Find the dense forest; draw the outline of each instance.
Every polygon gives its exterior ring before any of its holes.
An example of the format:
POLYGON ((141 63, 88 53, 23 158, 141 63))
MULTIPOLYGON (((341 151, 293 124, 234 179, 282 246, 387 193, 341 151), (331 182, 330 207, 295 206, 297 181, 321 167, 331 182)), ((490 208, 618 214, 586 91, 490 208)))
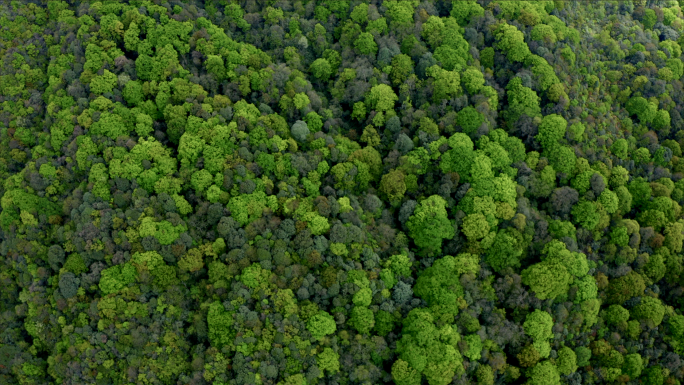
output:
POLYGON ((420 385, 601 384, 679 385, 684 379, 684 111, 684 0, 593 1, 305 0, 177 0, 81 1, 0 1, 0 384, 420 385))

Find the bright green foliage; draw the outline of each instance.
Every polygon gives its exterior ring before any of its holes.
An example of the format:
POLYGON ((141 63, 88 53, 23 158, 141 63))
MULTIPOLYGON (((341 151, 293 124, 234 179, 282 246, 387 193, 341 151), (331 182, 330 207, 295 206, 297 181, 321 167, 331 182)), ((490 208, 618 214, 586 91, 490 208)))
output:
POLYGON ((389 258, 390 268, 396 275, 401 276, 411 276, 411 263, 407 255, 403 254, 397 254, 399 255, 394 255, 389 258))
POLYGON ((607 310, 605 311, 604 320, 611 324, 619 324, 628 320, 630 315, 628 310, 620 305, 615 304, 610 306, 609 306, 607 310))
POLYGON ((325 81, 329 79, 332 74, 332 68, 328 60, 324 58, 319 58, 314 61, 310 66, 310 70, 315 77, 321 80, 325 81))
POLYGON ((539 98, 535 92, 531 89, 522 85, 521 79, 515 77, 507 84, 508 108, 505 115, 509 125, 511 128, 521 115, 524 114, 530 117, 541 116, 541 109, 539 105, 539 98))
POLYGON ((577 157, 573 149, 568 146, 561 145, 553 147, 544 153, 549 160, 550 163, 556 171, 569 175, 572 173, 576 165, 577 157))
POLYGON ((570 139, 577 141, 581 141, 585 132, 586 128, 585 125, 580 122, 576 122, 569 126, 567 130, 570 137, 570 139))
POLYGON ((457 269, 457 259, 451 256, 446 256, 436 261, 430 268, 429 266, 418 278, 415 285, 414 292, 428 303, 437 314, 449 314, 453 316, 458 315, 458 298, 463 295, 463 290, 459 281, 459 275, 457 269))
POLYGON ((245 225, 261 217, 265 209, 269 209, 273 211, 277 210, 278 204, 275 196, 267 196, 263 191, 258 191, 251 194, 244 194, 231 199, 228 204, 228 207, 231 211, 233 218, 243 225, 245 225))
POLYGON ((218 301, 217 301, 210 304, 207 316, 208 334, 209 339, 213 347, 220 348, 232 345, 234 336, 233 321, 232 313, 225 310, 224 306, 218 301))
POLYGON ((471 19, 475 19, 479 16, 481 16, 484 14, 484 10, 476 1, 472 1, 461 1, 453 2, 452 8, 450 13, 451 17, 455 18, 459 25, 464 26, 468 24, 471 19))
POLYGON ((481 214, 469 214, 464 220, 462 226, 462 231, 468 239, 478 240, 484 238, 488 234, 490 230, 490 226, 485 216, 481 214))
POLYGON ((563 375, 568 375, 574 373, 578 369, 576 353, 573 350, 566 346, 566 347, 561 348, 558 352, 557 368, 559 373, 563 375))
POLYGON ((444 199, 437 195, 433 195, 421 202, 407 222, 410 234, 417 246, 432 251, 437 251, 441 249, 442 239, 451 239, 455 234, 454 228, 452 224, 448 219, 444 199))
POLYGON ((109 186, 107 182, 109 178, 106 166, 101 163, 97 163, 91 168, 88 180, 91 183, 93 183, 93 194, 107 200, 109 199, 110 193, 109 186))
POLYGON ((534 366, 530 371, 529 380, 529 384, 534 385, 561 385, 560 375, 557 367, 550 361, 544 361, 534 366))
POLYGON ((392 89, 392 88, 384 84, 379 84, 381 85, 374 86, 366 97, 366 103, 371 109, 382 112, 390 110, 394 108, 394 105, 398 98, 392 89))
POLYGON ((647 9, 644 11, 644 15, 642 21, 643 25, 645 29, 652 29, 655 24, 657 20, 656 12, 652 9, 647 9))
POLYGON ((351 316, 349 321, 354 328, 361 334, 368 334, 375 324, 375 321, 373 313, 370 309, 360 306, 355 306, 351 312, 351 316))
POLYGON ((636 115, 642 123, 649 124, 655 119, 657 112, 657 106, 651 103, 641 96, 631 98, 626 104, 625 107, 630 114, 636 115))
POLYGON ((524 34, 515 27, 506 23, 503 23, 498 26, 494 32, 494 35, 496 39, 496 46, 507 55, 508 59, 515 62, 520 62, 524 61, 526 57, 530 55, 530 51, 524 40, 524 34))
POLYGON ((500 272, 509 267, 516 268, 520 266, 520 256, 523 254, 521 234, 510 228, 497 232, 491 245, 487 251, 487 255, 486 259, 494 271, 500 272))
POLYGON ((139 272, 145 271, 154 272, 158 268, 164 264, 163 260, 161 255, 154 251, 149 252, 139 252, 134 254, 131 259, 132 264, 134 265, 139 272))
POLYGON ((546 340, 553 337, 552 329, 553 325, 553 321, 551 315, 543 311, 536 310, 533 312, 528 314, 523 325, 526 334, 533 338, 535 340, 546 340))
POLYGON ((481 359, 481 353, 483 346, 482 340, 479 335, 475 334, 471 334, 464 337, 463 336, 463 340, 467 343, 468 350, 462 354, 471 360, 471 361, 475 361, 481 359))
POLYGON ((539 24, 534 26, 531 32, 531 36, 532 40, 541 41, 552 43, 555 43, 557 39, 552 27, 544 24, 539 24))
POLYGON ((480 91, 484 85, 485 82, 483 74, 478 69, 473 67, 470 67, 465 70, 461 76, 463 86, 469 93, 474 95, 480 91))
POLYGON ((472 163, 475 157, 474 145, 469 136, 463 133, 456 133, 449 138, 448 143, 451 149, 442 155, 440 165, 440 167, 444 173, 449 172, 457 172, 463 179, 468 180, 472 163))
POLYGON ((316 360, 317 364, 321 371, 325 371, 330 374, 336 373, 340 371, 339 354, 338 354, 330 348, 326 346, 322 352, 317 355, 316 360))
POLYGON ((600 195, 598 200, 606 211, 607 213, 612 214, 618 210, 619 206, 619 199, 617 195, 613 192, 606 188, 600 195))
POLYGON ((91 91, 96 94, 111 93, 116 85, 117 79, 116 75, 112 73, 105 69, 102 76, 96 76, 91 80, 90 87, 91 91))
POLYGON ((611 147, 611 151, 618 157, 621 159, 626 159, 628 150, 628 144, 626 140, 624 139, 619 139, 615 141, 611 147))
POLYGON ((622 370, 623 373, 635 379, 641 375, 643 367, 643 361, 641 355, 637 353, 632 353, 634 354, 629 354, 625 355, 622 370))
POLYGON ((461 110, 458 114, 457 121, 460 126, 463 127, 465 133, 469 134, 473 134, 480 126, 484 121, 484 116, 474 108, 469 106, 461 110))
POLYGON ((437 16, 430 16, 426 22, 422 26, 422 30, 421 34, 424 40, 433 47, 438 47, 442 42, 442 33, 445 27, 443 21, 437 16))
POLYGON ((405 27, 411 25, 413 22, 414 9, 419 3, 415 1, 384 0, 382 5, 388 9, 387 13, 390 18, 392 24, 398 27, 405 27))
POLYGON ((413 309, 403 322, 402 337, 397 343, 397 351, 400 358, 392 365, 392 374, 394 381, 398 384, 419 384, 424 375, 429 385, 445 385, 451 382, 453 375, 463 373, 462 358, 455 346, 461 339, 459 334, 448 324, 438 329, 434 322, 434 318, 428 309, 413 309))
POLYGON ((352 299, 352 301, 355 305, 360 306, 367 307, 371 304, 372 298, 372 291, 368 288, 363 288, 356 293, 355 293, 352 299))
POLYGON ((652 297, 644 296, 639 304, 630 310, 630 314, 632 318, 640 320, 646 320, 651 321, 657 327, 662 321, 665 313, 665 309, 660 300, 652 297))
POLYGON ((231 3, 226 6, 224 13, 226 17, 234 23, 240 28, 246 30, 250 29, 251 25, 243 18, 244 12, 240 5, 235 3, 231 3))
POLYGON ((135 62, 135 66, 138 77, 142 80, 155 80, 159 81, 166 80, 180 65, 178 59, 178 53, 170 43, 157 50, 154 58, 145 54, 139 55, 135 62))
POLYGON ((450 71, 462 71, 467 65, 471 57, 469 50, 470 46, 461 33, 461 27, 457 24, 455 19, 451 18, 444 19, 444 28, 441 33, 441 38, 442 44, 434 50, 434 58, 441 63, 444 69, 450 71))
POLYGON ((355 6, 350 15, 350 18, 355 22, 359 24, 362 24, 368 21, 368 4, 360 4, 355 6))
POLYGON ((555 298, 560 295, 567 293, 572 277, 565 267, 560 261, 552 260, 548 260, 534 265, 522 271, 522 281, 531 288, 539 299, 555 298))
POLYGON ((307 324, 307 329, 311 332, 313 339, 320 339, 327 335, 334 333, 336 329, 336 325, 334 320, 331 315, 324 311, 320 311, 319 313, 310 318, 307 324))
POLYGON ((373 35, 366 32, 362 32, 357 38, 354 42, 354 47, 362 54, 370 54, 372 55, 376 53, 378 48, 374 40, 373 35))
POLYGON ((212 175, 206 170, 200 170, 192 175, 191 179, 191 183, 193 187, 197 192, 201 192, 211 185, 213 181, 212 175))
POLYGON ((82 258, 79 254, 74 253, 69 256, 63 266, 63 270, 64 269, 71 272, 77 275, 87 271, 87 268, 82 258))
POLYGON ((136 106, 140 104, 144 101, 143 86, 137 81, 131 81, 127 82, 123 91, 123 96, 126 102, 130 105, 136 106))
POLYGON ((576 223, 589 230, 593 230, 598 224, 600 220, 600 214, 597 209, 596 204, 590 201, 582 201, 573 207, 572 212, 573 217, 576 223))
POLYGON ((539 133, 536 138, 544 149, 550 149, 557 146, 559 140, 560 140, 565 136, 567 124, 566 120, 561 115, 552 114, 544 117, 539 127, 539 133))
POLYGON ((433 94, 433 100, 438 101, 445 100, 458 95, 461 93, 460 76, 457 71, 449 71, 438 66, 433 66, 427 69, 426 73, 430 76, 434 78, 433 87, 434 87, 433 94))
POLYGON ((208 72, 214 76, 219 80, 223 79, 225 77, 226 73, 224 62, 221 56, 213 55, 208 55, 207 59, 204 64, 208 72))
POLYGON ((121 265, 117 265, 109 268, 102 271, 99 286, 100 290, 105 294, 110 294, 115 293, 123 289, 136 280, 137 276, 135 267, 129 263, 121 265))

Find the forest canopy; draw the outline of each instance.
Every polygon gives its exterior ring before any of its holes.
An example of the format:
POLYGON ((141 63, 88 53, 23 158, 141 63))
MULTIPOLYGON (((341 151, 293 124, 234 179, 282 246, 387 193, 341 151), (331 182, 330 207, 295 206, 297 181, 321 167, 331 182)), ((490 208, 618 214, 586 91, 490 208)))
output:
POLYGON ((680 385, 684 378, 684 117, 684 62, 684 0, 571 1, 445 0, 28 0, 0 2, 0 379, 2 385, 78 384, 347 385, 641 384, 680 385))

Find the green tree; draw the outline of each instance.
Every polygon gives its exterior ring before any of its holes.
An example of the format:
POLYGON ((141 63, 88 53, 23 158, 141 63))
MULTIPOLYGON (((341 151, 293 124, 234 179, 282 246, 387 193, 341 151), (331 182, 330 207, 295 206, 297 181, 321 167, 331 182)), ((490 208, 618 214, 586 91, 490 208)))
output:
POLYGON ((325 371, 330 374, 334 374, 340 371, 339 354, 327 346, 322 352, 317 355, 316 360, 317 364, 321 371, 325 371))
POLYGON ((459 280, 460 274, 458 267, 458 260, 451 256, 446 256, 436 261, 431 267, 424 270, 416 282, 414 289, 415 293, 427 302, 433 312, 433 316, 450 315, 451 320, 458 313, 458 298, 463 295, 463 290, 459 280))
POLYGON ((529 378, 529 384, 534 385, 561 385, 560 375, 557 367, 550 361, 544 361, 534 366, 530 371, 529 378))
POLYGON ((359 333, 364 334, 369 334, 371 329, 375 326, 375 319, 372 311, 366 307, 360 306, 354 306, 351 312, 350 323, 359 333))
POLYGON ((571 349, 569 347, 565 346, 558 351, 558 359, 557 364, 559 373, 563 375, 568 375, 574 373, 578 369, 576 353, 571 349))
POLYGON ((530 336, 534 340, 544 340, 551 339, 553 335, 552 329, 554 324, 551 315, 546 312, 540 310, 536 310, 533 312, 528 314, 523 325, 526 334, 530 336))
POLYGON ((657 18, 656 14, 654 10, 649 8, 646 8, 643 15, 642 22, 645 29, 652 29, 656 22, 657 22, 657 18))
POLYGON ((367 32, 362 32, 364 33, 359 34, 354 43, 354 47, 362 54, 375 55, 377 51, 378 47, 374 39, 373 35, 367 32))
POLYGON ((559 296, 567 293, 572 277, 563 264, 554 260, 548 260, 533 265, 522 272, 522 282, 530 287, 535 294, 539 299, 555 298, 559 296))
POLYGON ((485 120, 484 115, 471 106, 467 106, 459 112, 457 116, 457 120, 458 124, 462 127, 465 133, 470 135, 474 134, 481 125, 485 120))
POLYGON ((398 202, 402 199, 407 188, 405 181, 405 176, 403 172, 395 169, 383 175, 380 184, 379 189, 382 193, 386 195, 391 202, 398 202))
POLYGON ((400 54, 393 57, 391 63, 392 69, 390 73, 390 77, 394 85, 398 86, 404 83, 409 76, 414 72, 414 65, 413 61, 410 56, 404 54, 400 54))
POLYGON ((484 10, 476 1, 469 0, 465 1, 458 1, 452 3, 452 8, 450 14, 457 21, 459 25, 466 26, 471 20, 475 19, 479 16, 484 15, 484 10))
POLYGON ((460 83, 460 76, 458 71, 448 71, 436 65, 427 69, 426 73, 430 76, 434 78, 433 87, 433 101, 439 101, 449 99, 460 94, 462 90, 460 83))
POLYGON ((379 84, 379 85, 372 87, 369 93, 366 97, 366 104, 372 109, 381 112, 392 110, 394 108, 394 104, 399 99, 390 86, 383 84, 379 84))
POLYGON ((117 81, 116 75, 105 69, 103 75, 99 76, 95 76, 90 83, 90 90, 96 94, 111 93, 116 85, 117 81))
POLYGON ((471 214, 465 217, 463 221, 462 227, 462 231, 468 239, 477 240, 481 239, 488 235, 490 230, 490 226, 485 216, 481 214, 477 213, 475 214, 471 214))
POLYGON ((527 56, 531 54, 529 49, 524 39, 524 34, 515 27, 504 22, 500 24, 494 31, 494 35, 496 39, 496 44, 497 48, 506 53, 509 60, 516 62, 523 62, 527 56))
POLYGON ((627 156, 628 148, 628 143, 626 139, 622 138, 617 140, 616 140, 611 147, 611 151, 619 158, 624 160, 627 156))
POLYGON ((523 245, 522 234, 511 228, 506 228, 497 232, 490 247, 488 248, 486 260, 495 272, 500 272, 508 268, 516 268, 520 267, 520 258, 523 253, 523 245))
POLYGON ((620 304, 633 297, 642 295, 646 287, 644 280, 637 272, 631 272, 624 276, 611 280, 609 285, 606 291, 608 300, 613 303, 620 304))
POLYGON ((461 340, 460 335, 449 325, 438 328, 430 311, 426 309, 413 309, 403 322, 402 337, 397 343, 397 352, 399 357, 392 366, 392 375, 395 382, 401 385, 419 385, 423 376, 430 385, 445 385, 451 382, 454 375, 464 373, 462 358, 455 346, 461 340))
POLYGON ((234 321, 232 316, 232 312, 226 311, 221 302, 215 301, 210 305, 207 315, 208 335, 212 346, 219 349, 225 346, 230 346, 234 341, 235 332, 233 327, 234 321))
POLYGON ((634 353, 625 355, 623 364, 622 368, 622 372, 630 377, 630 379, 637 379, 641 375, 643 367, 643 361, 641 355, 638 353, 634 353))
POLYGON ((207 72, 215 76, 217 80, 222 80, 226 75, 226 70, 224 64, 223 57, 216 55, 208 55, 206 60, 204 64, 207 70, 207 72))
POLYGON ((532 117, 541 116, 541 109, 539 104, 540 100, 537 94, 531 89, 522 85, 521 78, 515 77, 507 84, 508 110, 504 113, 509 126, 512 127, 522 114, 532 117))
POLYGON ((368 8, 369 10, 368 4, 360 4, 355 6, 350 15, 350 17, 355 23, 362 24, 366 23, 368 20, 368 8))
POLYGON ((653 323, 651 324, 657 327, 662 321, 665 314, 665 308, 660 300, 649 296, 644 296, 639 304, 630 310, 630 316, 635 319, 642 320, 647 320, 653 323))
POLYGON ((442 19, 437 16, 430 16, 426 22, 422 26, 422 30, 421 35, 426 42, 431 46, 435 48, 442 44, 442 33, 445 27, 442 19))
POLYGON ((317 78, 323 81, 327 81, 333 73, 332 68, 328 60, 324 58, 317 59, 311 64, 310 69, 311 73, 317 78))
POLYGON ((552 114, 544 117, 539 127, 539 134, 535 137, 544 149, 550 149, 556 147, 561 139, 566 135, 567 121, 561 116, 556 114, 552 114))
POLYGON ((449 239, 453 238, 455 234, 454 227, 447 217, 446 206, 446 201, 438 195, 434 195, 427 198, 421 202, 407 222, 410 234, 417 246, 433 252, 438 252, 441 248, 442 239, 449 239))
POLYGON ((461 79, 463 86, 471 95, 475 95, 481 90, 484 85, 485 81, 484 76, 478 68, 473 67, 469 67, 461 74, 461 79))
POLYGON ((314 339, 318 340, 322 338, 327 335, 334 333, 336 330, 336 325, 334 320, 331 315, 324 311, 317 312, 317 314, 310 318, 307 324, 307 329, 311 334, 314 339))

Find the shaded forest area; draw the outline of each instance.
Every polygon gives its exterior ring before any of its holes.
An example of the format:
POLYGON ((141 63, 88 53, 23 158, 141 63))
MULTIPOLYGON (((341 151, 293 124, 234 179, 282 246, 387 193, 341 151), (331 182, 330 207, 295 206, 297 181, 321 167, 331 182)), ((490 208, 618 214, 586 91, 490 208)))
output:
POLYGON ((614 384, 679 385, 684 378, 684 167, 683 0, 602 1, 230 0, 28 1, 1 1, 0 5, 0 384, 420 385, 513 384, 545 385, 614 384))

